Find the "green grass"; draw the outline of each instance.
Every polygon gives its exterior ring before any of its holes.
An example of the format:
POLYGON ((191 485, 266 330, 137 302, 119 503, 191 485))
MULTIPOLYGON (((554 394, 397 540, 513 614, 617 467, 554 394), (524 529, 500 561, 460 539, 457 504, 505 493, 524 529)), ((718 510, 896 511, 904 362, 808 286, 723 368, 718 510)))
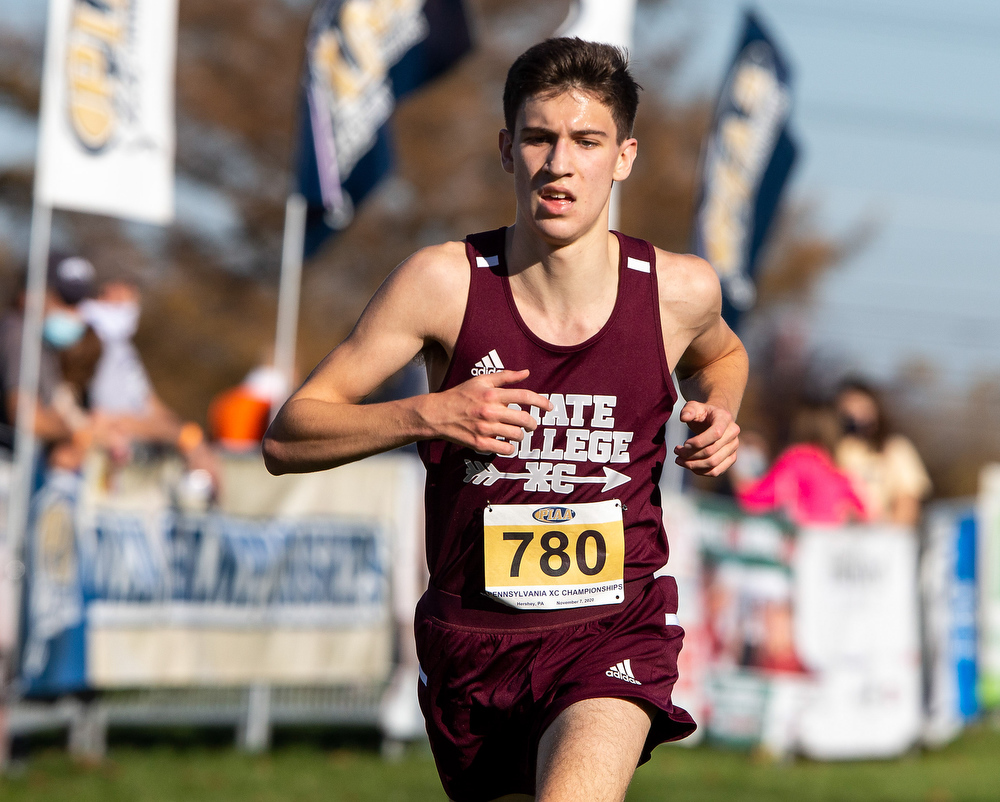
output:
POLYGON ((970 730, 954 743, 939 751, 916 753, 893 761, 826 763, 799 760, 789 764, 775 765, 743 754, 700 748, 690 750, 659 748, 650 763, 637 771, 628 798, 632 802, 673 799, 695 802, 722 800, 729 802, 774 802, 778 800, 792 800, 806 802, 947 802, 1000 801, 1000 732, 983 727, 970 730))
MULTIPOLYGON (((54 800, 77 802, 198 802, 204 800, 327 802, 401 802, 444 799, 429 752, 423 747, 411 747, 399 761, 383 761, 373 737, 350 735, 324 741, 322 737, 284 737, 270 754, 250 757, 200 735, 138 736, 113 742, 107 761, 93 767, 71 761, 62 749, 36 744, 20 760, 14 776, 0 780, 0 798, 5 802, 36 802, 54 800)), ((1000 799, 1000 732, 983 727, 970 730, 960 740, 940 751, 912 755, 896 761, 822 764, 802 760, 776 766, 747 755, 704 748, 691 749, 660 747, 650 762, 638 771, 627 799, 631 802, 662 800, 749 802, 777 800, 857 800, 951 802, 1000 799)))

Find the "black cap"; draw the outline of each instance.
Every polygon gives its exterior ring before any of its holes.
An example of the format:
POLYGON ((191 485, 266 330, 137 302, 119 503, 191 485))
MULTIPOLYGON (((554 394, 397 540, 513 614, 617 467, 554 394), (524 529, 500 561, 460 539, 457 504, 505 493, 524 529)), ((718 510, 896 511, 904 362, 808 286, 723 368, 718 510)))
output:
POLYGON ((47 278, 50 289, 61 298, 64 303, 74 305, 86 298, 93 297, 96 293, 96 286, 95 282, 96 272, 91 262, 85 258, 76 256, 68 257, 52 254, 49 259, 48 274, 47 278))

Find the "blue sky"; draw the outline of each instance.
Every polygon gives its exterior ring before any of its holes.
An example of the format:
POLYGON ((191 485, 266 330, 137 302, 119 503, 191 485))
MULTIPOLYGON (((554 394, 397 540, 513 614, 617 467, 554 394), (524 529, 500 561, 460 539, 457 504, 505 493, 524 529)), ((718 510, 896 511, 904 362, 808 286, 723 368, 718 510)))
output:
MULTIPOLYGON (((873 222, 875 235, 866 247, 825 278, 807 320, 813 343, 825 352, 840 355, 875 378, 889 378, 909 360, 929 360, 945 379, 959 388, 983 374, 1000 374, 1000 285, 1000 35, 1000 3, 983 0, 954 0, 947 4, 925 0, 761 0, 753 6, 796 70, 793 128, 802 149, 790 186, 790 197, 816 205, 821 230, 839 236, 873 222)), ((728 0, 675 0, 666 6, 640 9, 635 57, 667 45, 682 45, 686 54, 677 75, 663 90, 667 96, 681 99, 716 91, 736 41, 746 4, 728 0)))
MULTIPOLYGON (((1000 373, 1000 276, 1000 4, 994 0, 760 0, 753 6, 796 70, 793 128, 802 150, 789 188, 791 198, 814 204, 821 230, 835 236, 847 235, 862 225, 874 224, 875 235, 867 246, 824 278, 808 318, 808 333, 818 349, 842 357, 876 378, 891 378, 908 360, 930 361, 945 379, 959 389, 979 376, 1000 373)), ((651 59, 657 49, 681 45, 686 54, 677 73, 659 89, 669 98, 684 99, 716 91, 739 32, 744 4, 733 0, 675 0, 661 5, 645 4, 638 9, 635 60, 651 59)), ((34 121, 0 107, 0 165, 32 160, 34 121)), ((0 27, 31 37, 40 36, 46 8, 45 0, 0 0, 0 27)), ((0 235, 19 236, 0 220, 0 235)), ((183 218, 185 192, 178 193, 178 213, 183 218)))

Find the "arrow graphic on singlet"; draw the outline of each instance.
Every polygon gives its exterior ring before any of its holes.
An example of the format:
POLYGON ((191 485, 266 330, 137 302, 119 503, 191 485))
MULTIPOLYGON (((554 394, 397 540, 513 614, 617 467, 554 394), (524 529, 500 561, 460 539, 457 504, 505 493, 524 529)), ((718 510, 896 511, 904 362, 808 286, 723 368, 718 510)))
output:
MULTIPOLYGON (((501 471, 492 463, 486 464, 477 461, 465 460, 467 472, 464 481, 479 485, 491 486, 501 479, 517 480, 540 479, 551 481, 551 468, 542 471, 518 473, 501 471)), ((574 484, 586 484, 590 483, 603 484, 602 493, 612 489, 630 481, 631 477, 604 466, 603 471, 604 476, 580 476, 564 474, 558 478, 562 481, 574 484)))

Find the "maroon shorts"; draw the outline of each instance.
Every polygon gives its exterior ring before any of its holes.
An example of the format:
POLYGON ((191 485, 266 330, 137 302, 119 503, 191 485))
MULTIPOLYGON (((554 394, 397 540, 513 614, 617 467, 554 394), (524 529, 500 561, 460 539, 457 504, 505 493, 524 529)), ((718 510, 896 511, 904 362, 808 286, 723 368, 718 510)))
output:
POLYGON ((696 729, 691 715, 671 703, 671 692, 677 677, 677 659, 683 640, 683 629, 671 622, 677 609, 677 589, 673 577, 662 577, 647 583, 621 608, 601 609, 594 618, 555 627, 485 629, 441 620, 440 591, 429 591, 417 606, 415 629, 421 672, 418 694, 437 767, 447 795, 457 802, 487 801, 508 793, 534 794, 537 747, 543 732, 565 708, 583 699, 613 697, 645 700, 657 708, 639 763, 645 763, 656 744, 685 737, 696 729))

